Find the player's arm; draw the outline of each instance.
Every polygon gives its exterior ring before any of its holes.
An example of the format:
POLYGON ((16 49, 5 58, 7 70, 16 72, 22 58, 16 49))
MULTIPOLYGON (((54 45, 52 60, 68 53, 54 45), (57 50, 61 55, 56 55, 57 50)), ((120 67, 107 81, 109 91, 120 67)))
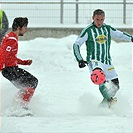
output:
POLYGON ((80 48, 85 41, 87 41, 88 37, 87 31, 86 33, 79 35, 74 44, 73 45, 74 56, 75 56, 77 61, 78 61, 80 69, 81 68, 82 68, 86 66, 87 62, 83 60, 82 56, 80 52, 80 48))
POLYGON ((18 46, 16 45, 18 45, 16 40, 14 39, 11 39, 7 40, 7 41, 4 45, 2 49, 3 49, 3 53, 2 51, 3 55, 3 57, 8 60, 12 60, 12 59, 17 61, 17 64, 26 65, 30 65, 32 62, 32 60, 22 60, 16 57, 18 49, 18 46))
POLYGON ((87 31, 84 35, 82 35, 78 36, 78 37, 73 45, 73 49, 74 53, 75 56, 77 61, 79 61, 83 60, 83 59, 80 53, 80 48, 85 41, 87 41, 88 37, 87 31))
POLYGON ((2 48, 1 46, 2 50, 3 57, 7 58, 11 58, 16 56, 17 52, 16 44, 17 46, 16 40, 12 39, 10 39, 6 41, 5 44, 3 44, 2 48))
POLYGON ((15 59, 16 61, 17 48, 14 46, 17 46, 16 40, 14 39, 9 39, 7 40, 1 45, 0 50, 0 54, 1 58, 0 56, 0 62, 2 67, 1 67, 2 69, 4 65, 5 67, 5 62, 7 66, 8 64, 10 66, 14 61, 15 59))
POLYGON ((130 34, 123 32, 120 31, 116 29, 111 27, 110 29, 111 37, 114 38, 119 39, 125 41, 133 41, 133 36, 130 35, 130 34))
POLYGON ((23 65, 31 65, 32 64, 32 60, 22 60, 18 58, 17 59, 17 63, 23 65))

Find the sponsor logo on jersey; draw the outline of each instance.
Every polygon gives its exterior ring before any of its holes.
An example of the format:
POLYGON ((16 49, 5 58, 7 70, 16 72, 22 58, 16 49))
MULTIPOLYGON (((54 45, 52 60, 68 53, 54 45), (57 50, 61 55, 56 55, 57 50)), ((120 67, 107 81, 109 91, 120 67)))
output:
POLYGON ((104 44, 107 40, 106 36, 104 35, 100 35, 96 37, 96 42, 100 44, 104 44))

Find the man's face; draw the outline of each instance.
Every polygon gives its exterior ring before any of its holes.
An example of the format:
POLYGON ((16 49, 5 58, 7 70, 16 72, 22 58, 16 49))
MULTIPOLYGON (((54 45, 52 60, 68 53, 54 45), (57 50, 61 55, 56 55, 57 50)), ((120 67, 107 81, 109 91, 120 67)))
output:
POLYGON ((27 33, 27 26, 22 26, 24 27, 20 28, 19 32, 19 36, 23 36, 26 31, 27 33))
POLYGON ((99 28, 101 27, 104 21, 105 17, 104 15, 96 15, 92 17, 93 20, 96 27, 99 28))

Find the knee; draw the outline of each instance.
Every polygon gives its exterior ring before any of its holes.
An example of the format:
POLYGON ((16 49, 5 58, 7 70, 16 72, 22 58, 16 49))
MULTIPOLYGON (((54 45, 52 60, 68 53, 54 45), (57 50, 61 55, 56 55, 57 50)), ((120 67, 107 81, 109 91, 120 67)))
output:
POLYGON ((35 77, 34 84, 34 89, 37 87, 38 83, 38 79, 36 78, 35 77))
POLYGON ((112 80, 111 80, 113 84, 114 85, 119 89, 120 88, 119 83, 119 79, 117 78, 112 80))
POLYGON ((27 86, 28 86, 32 88, 36 89, 38 84, 38 79, 36 77, 32 77, 32 78, 28 84, 27 86))

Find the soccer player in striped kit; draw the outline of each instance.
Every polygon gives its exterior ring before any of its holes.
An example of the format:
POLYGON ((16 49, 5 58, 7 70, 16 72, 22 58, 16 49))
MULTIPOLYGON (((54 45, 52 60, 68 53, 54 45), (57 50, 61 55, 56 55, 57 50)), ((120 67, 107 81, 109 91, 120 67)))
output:
POLYGON ((107 25, 104 23, 105 17, 105 13, 103 10, 99 9, 98 9, 93 12, 93 17, 92 15, 93 22, 90 24, 85 28, 82 31, 76 40, 73 46, 74 56, 75 54, 76 59, 78 62, 79 67, 82 68, 86 66, 86 64, 88 65, 90 72, 91 76, 91 80, 96 84, 99 85, 99 89, 103 97, 103 100, 100 105, 102 106, 106 106, 111 107, 117 100, 115 96, 120 87, 119 86, 119 81, 118 76, 111 61, 110 49, 111 41, 112 38, 115 38, 126 41, 133 41, 133 36, 130 35, 126 33, 120 31, 110 26, 111 25, 107 25), (80 48, 83 43, 84 45, 84 41, 86 45, 87 54, 86 61, 85 62, 80 52, 80 48), (109 83, 110 87, 107 87, 106 83, 109 83))

